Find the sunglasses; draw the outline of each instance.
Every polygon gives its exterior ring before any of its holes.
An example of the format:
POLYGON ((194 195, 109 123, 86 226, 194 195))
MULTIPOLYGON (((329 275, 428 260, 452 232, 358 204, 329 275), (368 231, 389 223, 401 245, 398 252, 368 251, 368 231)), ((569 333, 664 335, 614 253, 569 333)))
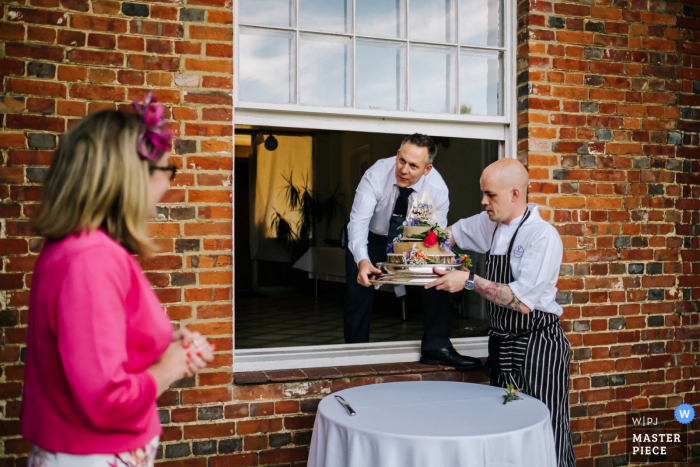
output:
POLYGON ((164 167, 160 167, 154 166, 149 167, 149 172, 151 173, 156 170, 164 171, 166 172, 170 172, 170 181, 174 180, 177 171, 177 167, 172 165, 169 166, 164 167))

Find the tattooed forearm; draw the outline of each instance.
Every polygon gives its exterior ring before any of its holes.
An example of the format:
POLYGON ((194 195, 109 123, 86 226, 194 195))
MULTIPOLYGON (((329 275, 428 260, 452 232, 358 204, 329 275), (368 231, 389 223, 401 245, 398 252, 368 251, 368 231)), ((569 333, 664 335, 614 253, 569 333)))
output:
POLYGON ((478 276, 474 276, 474 282, 475 286, 474 291, 486 299, 507 308, 526 314, 530 312, 530 309, 517 298, 508 285, 489 281, 478 276))

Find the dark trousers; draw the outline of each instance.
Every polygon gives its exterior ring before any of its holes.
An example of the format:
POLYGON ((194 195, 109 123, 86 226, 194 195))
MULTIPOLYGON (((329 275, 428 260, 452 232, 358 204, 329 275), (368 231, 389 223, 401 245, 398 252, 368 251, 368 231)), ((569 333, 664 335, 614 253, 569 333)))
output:
MULTIPOLYGON (((358 268, 351 251, 346 249, 346 289, 344 313, 344 335, 346 343, 369 343, 370 331, 370 317, 375 290, 373 286, 367 287, 357 283, 358 268)), ((444 348, 452 346, 450 339, 451 327, 449 292, 432 289, 427 290, 421 289, 424 312, 424 332, 421 344, 421 350, 431 350, 444 348)), ((368 240, 368 251, 371 263, 375 265, 379 262, 385 262, 387 258, 386 250, 387 242, 387 237, 370 233, 368 240)))

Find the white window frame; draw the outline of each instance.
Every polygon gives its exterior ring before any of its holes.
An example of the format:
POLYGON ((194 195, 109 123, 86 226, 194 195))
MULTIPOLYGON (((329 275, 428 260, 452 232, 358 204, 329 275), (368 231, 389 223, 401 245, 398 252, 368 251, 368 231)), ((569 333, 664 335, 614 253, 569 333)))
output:
MULTIPOLYGON (((444 114, 401 111, 384 111, 330 107, 315 107, 298 104, 279 104, 257 103, 238 100, 239 53, 238 49, 240 26, 238 22, 239 0, 234 0, 233 8, 234 24, 234 55, 233 124, 235 137, 235 125, 244 125, 400 134, 421 133, 439 136, 496 140, 500 141, 499 158, 515 158, 517 149, 516 52, 517 19, 516 0, 503 0, 503 48, 474 46, 469 48, 503 51, 503 116, 481 116, 465 114, 444 114)), ((420 357, 420 341, 385 342, 362 344, 345 344, 254 349, 235 349, 235 302, 234 298, 232 330, 234 372, 404 362, 417 361, 420 357)), ((452 338, 453 346, 461 353, 475 357, 487 357, 487 337, 452 338)), ((453 46, 457 44, 441 44, 410 40, 410 44, 447 45, 453 46)), ((456 0, 457 25, 459 17, 459 1, 456 0)), ((408 28, 405 38, 393 42, 408 42, 408 28)), ((459 105, 459 76, 456 83, 458 90, 457 105, 459 105)), ((332 33, 333 36, 352 36, 348 34, 332 33)), ((235 267, 232 284, 235 290, 235 267)), ((232 183, 232 198, 236 192, 232 183)), ((407 48, 407 76, 408 80, 408 52, 407 48)), ((290 30, 285 28, 268 28, 280 30, 290 30)), ((353 78, 353 105, 355 98, 353 78)), ((406 99, 411 98, 407 88, 406 99)), ((232 226, 235 232, 235 215, 232 226)), ((319 31, 308 31, 318 35, 319 31)))

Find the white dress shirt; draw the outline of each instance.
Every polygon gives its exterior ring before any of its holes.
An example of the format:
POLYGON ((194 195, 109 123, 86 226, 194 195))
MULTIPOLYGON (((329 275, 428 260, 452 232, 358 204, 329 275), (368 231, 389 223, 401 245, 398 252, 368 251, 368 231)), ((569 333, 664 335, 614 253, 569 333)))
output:
MULTIPOLYGON (((365 259, 370 260, 367 247, 369 232, 379 235, 387 236, 389 228, 390 221, 399 192, 395 174, 396 166, 396 156, 379 160, 368 169, 363 176, 357 188, 350 216, 348 227, 348 247, 353 254, 356 264, 365 259)), ((444 229, 447 225, 447 215, 449 208, 449 191, 440 174, 433 168, 427 176, 421 177, 419 181, 410 187, 414 189, 408 200, 409 211, 415 198, 420 199, 425 191, 435 207, 438 218, 438 224, 444 229)))
MULTIPOLYGON (((556 287, 563 255, 563 245, 557 230, 550 224, 540 217, 536 203, 527 203, 531 214, 519 230, 511 253, 510 262, 514 281, 508 284, 517 298, 529 308, 561 315, 563 311, 561 307, 556 301, 556 287)), ((497 223, 489 219, 488 214, 484 211, 477 215, 458 221, 452 228, 455 241, 460 248, 481 253, 488 253, 497 223)), ((523 217, 519 216, 511 221, 509 225, 501 224, 493 240, 492 255, 505 255, 511 240, 523 217)))

